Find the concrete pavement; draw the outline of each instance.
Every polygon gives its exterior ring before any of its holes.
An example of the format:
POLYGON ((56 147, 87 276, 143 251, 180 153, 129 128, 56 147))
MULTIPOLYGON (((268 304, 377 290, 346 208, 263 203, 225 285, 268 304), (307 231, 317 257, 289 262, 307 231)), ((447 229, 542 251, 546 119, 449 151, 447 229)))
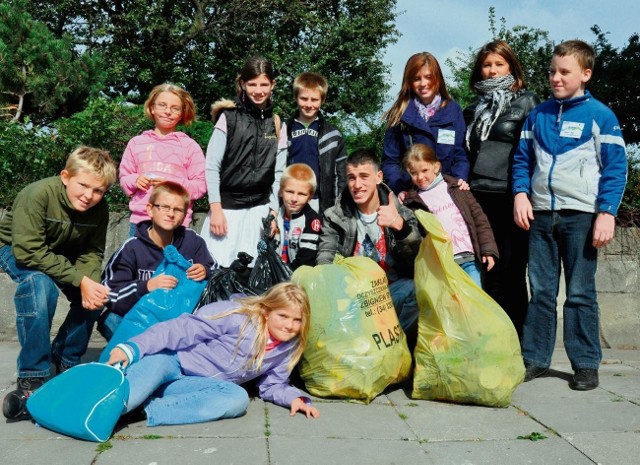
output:
MULTIPOLYGON (((121 425, 109 442, 102 444, 81 441, 64 437, 28 422, 8 423, 0 420, 0 464, 88 465, 239 464, 371 465, 394 464, 410 465, 551 464, 637 464, 640 447, 640 351, 606 350, 600 372, 600 388, 586 392, 572 391, 568 386, 571 370, 563 350, 555 351, 552 375, 518 386, 509 408, 501 409, 414 400, 400 387, 391 388, 369 405, 338 401, 315 400, 322 416, 314 420, 300 416, 290 417, 287 410, 256 398, 252 400, 246 415, 241 418, 203 424, 148 428, 143 422, 121 425)), ((1 342, 0 347, 0 397, 15 387, 15 360, 18 350, 17 343, 1 342)), ((87 360, 96 360, 101 347, 94 345, 87 354, 87 360)))

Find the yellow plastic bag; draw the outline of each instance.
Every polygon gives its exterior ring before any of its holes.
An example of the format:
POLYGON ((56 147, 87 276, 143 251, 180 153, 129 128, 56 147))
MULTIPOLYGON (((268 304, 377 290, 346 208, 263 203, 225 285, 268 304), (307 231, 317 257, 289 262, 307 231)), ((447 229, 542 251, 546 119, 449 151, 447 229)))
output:
POLYGON ((332 264, 313 267, 304 266, 297 269, 291 279, 305 288, 311 302, 311 319, 307 345, 299 366, 301 376, 309 392, 318 397, 336 397, 354 399, 369 403, 389 385, 407 379, 411 365, 411 357, 404 332, 401 328, 390 296, 386 274, 374 261, 366 257, 339 258, 332 264))
POLYGON ((433 214, 418 210, 415 215, 428 233, 421 245, 415 264, 415 281, 418 306, 420 311, 418 327, 418 339, 414 354, 416 364, 414 377, 412 397, 418 399, 439 400, 499 407, 508 407, 513 392, 524 376, 524 368, 517 334, 509 318, 499 305, 481 289, 473 281, 454 261, 451 240, 433 214))

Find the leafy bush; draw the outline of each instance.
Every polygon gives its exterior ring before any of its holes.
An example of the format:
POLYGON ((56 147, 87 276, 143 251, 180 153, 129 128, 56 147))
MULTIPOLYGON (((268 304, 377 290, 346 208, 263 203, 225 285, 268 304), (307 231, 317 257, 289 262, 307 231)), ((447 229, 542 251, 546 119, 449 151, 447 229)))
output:
MULTIPOLYGON (((153 122, 146 118, 141 105, 133 105, 121 100, 111 100, 102 98, 91 101, 85 110, 70 117, 57 120, 52 127, 36 127, 28 122, 24 124, 0 122, 0 168, 5 175, 0 180, 0 207, 7 207, 11 205, 17 193, 26 185, 39 179, 57 174, 62 170, 69 153, 79 145, 88 145, 108 150, 116 162, 119 162, 129 140, 143 131, 153 128, 153 122)), ((179 128, 199 143, 204 151, 212 133, 212 124, 207 121, 196 121, 192 126, 179 128)), ((117 184, 107 193, 107 199, 113 211, 127 210, 128 200, 117 184)))
POLYGON ((29 125, 0 122, 0 173, 0 207, 6 207, 11 205, 16 195, 25 185, 38 179, 50 176, 61 170, 60 166, 64 166, 64 156, 61 160, 55 151, 52 134, 48 131, 29 125))

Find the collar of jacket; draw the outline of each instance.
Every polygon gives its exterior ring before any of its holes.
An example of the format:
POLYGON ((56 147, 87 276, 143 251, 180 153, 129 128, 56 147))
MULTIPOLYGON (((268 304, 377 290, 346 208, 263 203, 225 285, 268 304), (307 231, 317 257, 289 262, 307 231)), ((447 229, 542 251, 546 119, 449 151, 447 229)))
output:
MULTIPOLYGON (((356 217, 357 208, 347 185, 337 201, 340 206, 344 216, 347 217, 356 217)), ((389 199, 389 194, 391 190, 386 184, 380 183, 377 187, 380 205, 388 205, 389 199)))
POLYGON ((263 119, 271 117, 273 114, 273 105, 274 104, 270 103, 263 109, 257 106, 247 97, 243 103, 240 99, 236 99, 235 102, 237 108, 244 111, 252 116, 257 119, 263 119))
MULTIPOLYGON (((295 120, 295 119, 299 117, 299 110, 298 110, 288 118, 286 122, 287 126, 287 129, 290 133, 292 127, 295 120)), ((324 125, 325 121, 321 111, 318 111, 317 118, 319 131, 321 131, 324 125)))
MULTIPOLYGON (((144 242, 151 247, 160 248, 149 236, 148 230, 152 225, 152 220, 144 220, 137 224, 137 227, 135 237, 144 242)), ((174 230, 172 243, 178 250, 182 243, 186 230, 186 229, 182 224, 174 230)))
POLYGON ((588 90, 585 90, 584 95, 579 96, 567 99, 554 99, 557 104, 564 107, 573 106, 580 104, 592 98, 592 96, 588 90))
POLYGON ((401 118, 401 121, 413 127, 425 129, 429 126, 442 126, 450 124, 454 122, 453 114, 450 110, 453 106, 453 101, 449 100, 445 106, 440 108, 426 123, 423 118, 422 118, 415 107, 411 99, 404 113, 401 118))
MULTIPOLYGON (((403 204, 407 207, 413 210, 417 208, 428 208, 424 203, 417 189, 413 188, 408 191, 405 197, 403 204)), ((459 189, 458 183, 458 179, 449 175, 443 174, 444 181, 447 185, 447 190, 450 191, 457 189, 459 189)))

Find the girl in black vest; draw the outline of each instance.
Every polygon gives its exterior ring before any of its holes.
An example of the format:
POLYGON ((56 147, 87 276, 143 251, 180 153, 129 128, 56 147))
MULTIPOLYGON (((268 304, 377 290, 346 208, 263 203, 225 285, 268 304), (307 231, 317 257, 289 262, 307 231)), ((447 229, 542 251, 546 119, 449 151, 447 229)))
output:
POLYGON ((495 40, 483 46, 477 54, 470 81, 470 87, 478 96, 477 100, 463 111, 467 125, 466 144, 471 165, 469 180, 472 192, 488 218, 498 246, 500 257, 493 270, 485 274, 484 288, 503 308, 510 317, 520 337, 528 305, 526 277, 528 242, 527 232, 516 226, 513 220, 513 198, 510 179, 513 155, 518 142, 522 125, 528 114, 539 102, 532 93, 526 91, 522 67, 510 46, 505 41, 495 40))
POLYGON ((257 257, 256 245, 262 235, 262 219, 272 211, 274 216, 278 210, 278 195, 280 178, 286 163, 286 130, 281 130, 279 117, 273 114, 272 91, 275 85, 275 75, 272 64, 263 57, 255 56, 247 61, 236 79, 237 98, 233 101, 222 100, 212 104, 212 114, 215 125, 213 134, 207 148, 206 175, 210 212, 205 221, 201 232, 211 253, 223 267, 229 267, 239 252, 244 252, 257 257))

